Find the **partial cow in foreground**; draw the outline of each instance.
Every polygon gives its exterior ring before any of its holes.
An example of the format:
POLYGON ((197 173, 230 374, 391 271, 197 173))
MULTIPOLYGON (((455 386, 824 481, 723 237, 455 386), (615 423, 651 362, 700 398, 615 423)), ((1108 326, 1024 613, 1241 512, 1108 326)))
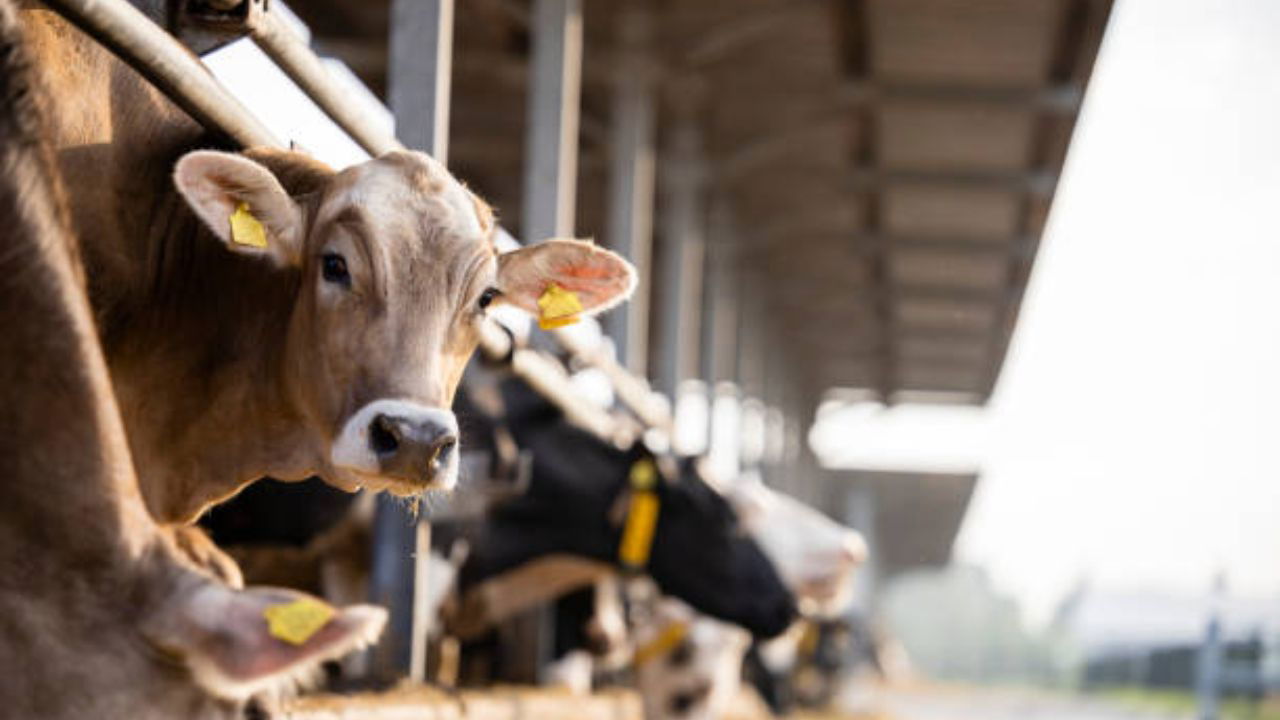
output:
POLYGON ((6 394, 0 408, 0 630, 0 713, 6 717, 54 720, 89 718, 183 719, 241 718, 243 701, 252 693, 268 693, 311 671, 318 663, 372 640, 384 624, 385 612, 368 606, 336 610, 290 591, 269 589, 233 590, 193 569, 179 553, 171 537, 151 520, 141 496, 84 289, 84 276, 66 218, 51 149, 41 136, 43 99, 31 79, 31 65, 12 6, 0 1, 0 241, 0 384, 6 394), (300 601, 331 616, 293 644, 269 632, 264 612, 300 601))
MULTIPOLYGON (((57 109, 49 128, 72 199, 72 221, 80 237, 91 299, 147 507, 162 522, 191 523, 208 507, 264 475, 294 481, 316 475, 347 491, 365 487, 407 495, 456 483, 458 427, 448 407, 489 305, 506 302, 537 314, 539 298, 552 283, 577 294, 584 315, 602 311, 628 296, 635 274, 626 260, 585 242, 551 241, 499 255, 492 244, 493 218, 489 208, 432 159, 420 153, 398 152, 338 172, 298 152, 258 150, 242 155, 202 150, 216 141, 136 73, 52 12, 32 7, 23 12, 24 29, 57 109), (230 218, 243 210, 265 230, 261 238, 234 238, 230 218)), ((181 535, 190 555, 211 561, 234 583, 239 573, 194 531, 181 535)))

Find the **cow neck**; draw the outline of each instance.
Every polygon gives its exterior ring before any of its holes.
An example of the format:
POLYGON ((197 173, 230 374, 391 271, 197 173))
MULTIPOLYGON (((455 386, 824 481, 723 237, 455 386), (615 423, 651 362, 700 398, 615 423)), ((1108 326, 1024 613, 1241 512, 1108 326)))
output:
POLYGON ((307 447, 304 425, 287 393, 286 347, 291 333, 291 316, 300 283, 299 270, 275 268, 267 261, 230 252, 183 205, 172 190, 167 200, 174 204, 173 226, 161 227, 152 242, 165 244, 155 255, 161 259, 144 291, 130 301, 125 321, 104 327, 108 355, 149 507, 162 520, 192 522, 207 505, 228 496, 247 483, 270 473, 285 478, 306 477, 318 464, 297 451, 307 447), (170 464, 181 458, 181 467, 170 464))
POLYGON ((71 603, 58 603, 57 598, 120 597, 111 590, 130 581, 126 568, 137 563, 156 540, 156 530, 145 510, 134 479, 123 431, 85 296, 82 271, 76 259, 57 187, 50 148, 37 140, 37 103, 26 81, 25 53, 6 45, 0 75, 0 166, 0 221, 5 229, 0 247, 5 282, 0 282, 0 325, 6 332, 0 359, 0 385, 8 394, 0 409, 0 489, 0 586, 18 584, 22 593, 6 593, 4 620, 11 628, 23 619, 9 615, 13 603, 34 597, 77 616, 90 611, 71 603))
POLYGON ((189 519, 209 499, 224 496, 273 466, 289 463, 272 457, 266 445, 287 446, 288 406, 270 388, 278 386, 278 356, 288 328, 276 299, 291 293, 297 282, 261 271, 232 284, 233 255, 201 227, 174 188, 171 175, 175 162, 189 150, 217 146, 215 140, 137 74, 51 12, 24 12, 23 20, 36 65, 59 108, 47 124, 72 204, 72 221, 88 273, 89 293, 147 504, 160 519, 189 519), (238 428, 260 427, 259 417, 272 420, 260 437, 246 437, 238 428), (182 458, 182 467, 167 466, 165 458, 182 458), (197 491, 193 503, 180 502, 193 488, 197 491), (143 426, 156 428, 148 438, 139 431, 143 426))

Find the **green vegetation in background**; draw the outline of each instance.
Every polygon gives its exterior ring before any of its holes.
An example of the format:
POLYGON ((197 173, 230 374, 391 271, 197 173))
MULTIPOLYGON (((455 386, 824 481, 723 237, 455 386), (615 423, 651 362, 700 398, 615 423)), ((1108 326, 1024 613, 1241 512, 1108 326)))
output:
MULTIPOLYGON (((1194 716, 1197 709, 1197 702, 1193 693, 1187 691, 1167 690, 1156 690, 1144 688, 1114 688, 1091 693, 1092 696, 1113 700, 1118 704, 1135 710, 1194 716)), ((1274 699, 1257 704, 1250 700, 1235 698, 1223 698, 1220 704, 1220 720, 1280 720, 1280 700, 1274 699)))

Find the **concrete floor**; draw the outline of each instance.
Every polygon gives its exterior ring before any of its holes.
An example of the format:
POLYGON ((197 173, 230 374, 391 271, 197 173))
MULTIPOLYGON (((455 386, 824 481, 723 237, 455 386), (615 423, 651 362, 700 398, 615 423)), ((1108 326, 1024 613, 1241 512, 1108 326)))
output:
POLYGON ((1091 698, 1031 691, 979 690, 948 688, 924 688, 920 689, 883 691, 847 698, 848 709, 857 713, 853 716, 879 720, 1191 720, 1192 716, 1129 709, 1091 698))

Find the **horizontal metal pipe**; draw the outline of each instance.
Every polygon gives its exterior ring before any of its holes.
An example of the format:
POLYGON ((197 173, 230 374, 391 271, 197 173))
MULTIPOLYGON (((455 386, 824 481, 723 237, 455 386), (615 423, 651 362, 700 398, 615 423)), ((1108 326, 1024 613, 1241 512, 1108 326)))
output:
POLYGON ((47 4, 134 68, 202 125, 245 147, 264 146, 281 146, 281 142, 215 79, 199 60, 170 35, 125 0, 48 0, 47 4))
POLYGON ((303 40, 296 35, 279 16, 269 11, 250 13, 248 24, 251 38, 330 118, 368 152, 375 157, 404 147, 397 139, 374 124, 367 115, 359 112, 341 87, 332 77, 320 59, 303 40))

